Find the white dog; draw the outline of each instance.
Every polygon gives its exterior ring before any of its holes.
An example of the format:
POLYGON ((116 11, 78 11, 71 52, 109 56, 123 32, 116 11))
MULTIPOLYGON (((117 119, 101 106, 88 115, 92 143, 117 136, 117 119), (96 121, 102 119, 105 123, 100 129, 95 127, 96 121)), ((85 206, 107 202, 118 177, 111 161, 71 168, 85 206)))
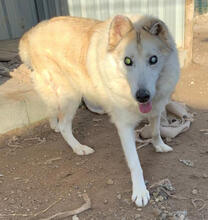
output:
POLYGON ((95 106, 101 106, 110 116, 118 131, 129 168, 130 168, 133 187, 132 200, 139 206, 145 206, 150 198, 144 182, 143 173, 136 149, 134 129, 137 124, 146 117, 152 126, 152 144, 157 152, 167 152, 173 149, 165 144, 161 138, 159 129, 160 115, 168 101, 174 89, 179 77, 179 66, 177 52, 174 42, 166 26, 161 20, 147 16, 124 16, 118 15, 104 22, 95 20, 72 17, 58 17, 42 22, 27 32, 22 38, 19 45, 20 55, 23 62, 32 69, 32 77, 36 90, 48 105, 51 126, 55 129, 60 131, 65 140, 78 155, 85 155, 95 152, 92 148, 79 143, 72 134, 72 121, 80 102, 83 97, 95 106))

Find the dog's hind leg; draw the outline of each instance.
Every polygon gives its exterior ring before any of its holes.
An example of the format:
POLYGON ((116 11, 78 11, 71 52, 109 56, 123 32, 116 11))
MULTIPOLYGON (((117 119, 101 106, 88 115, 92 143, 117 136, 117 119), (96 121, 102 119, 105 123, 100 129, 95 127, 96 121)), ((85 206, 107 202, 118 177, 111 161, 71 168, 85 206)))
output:
POLYGON ((156 116, 149 119, 149 120, 152 132, 152 143, 157 153, 158 152, 168 152, 174 150, 171 147, 164 143, 161 137, 160 132, 160 117, 162 116, 158 115, 156 116))
POLYGON ((74 136, 72 132, 72 124, 73 118, 80 103, 80 99, 78 100, 69 100, 69 104, 67 108, 64 109, 64 113, 63 111, 62 114, 59 118, 58 126, 61 133, 63 137, 69 145, 70 145, 74 152, 75 153, 79 155, 87 155, 93 153, 94 151, 93 149, 85 145, 80 144, 76 138, 74 136))

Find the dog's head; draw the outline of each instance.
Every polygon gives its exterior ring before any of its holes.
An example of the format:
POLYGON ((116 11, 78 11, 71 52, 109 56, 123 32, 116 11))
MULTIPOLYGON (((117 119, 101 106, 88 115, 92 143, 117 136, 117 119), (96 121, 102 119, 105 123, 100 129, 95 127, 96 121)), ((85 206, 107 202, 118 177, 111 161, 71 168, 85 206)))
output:
POLYGON ((117 71, 121 72, 128 81, 132 95, 139 105, 139 108, 142 113, 147 113, 151 111, 152 107, 152 101, 156 93, 156 87, 157 81, 160 76, 160 74, 164 67, 166 59, 171 52, 171 45, 168 40, 169 33, 164 23, 159 20, 155 19, 151 19, 145 22, 141 26, 137 28, 127 17, 118 15, 114 17, 111 23, 109 32, 108 47, 108 51, 111 56, 112 62, 116 67, 117 71))

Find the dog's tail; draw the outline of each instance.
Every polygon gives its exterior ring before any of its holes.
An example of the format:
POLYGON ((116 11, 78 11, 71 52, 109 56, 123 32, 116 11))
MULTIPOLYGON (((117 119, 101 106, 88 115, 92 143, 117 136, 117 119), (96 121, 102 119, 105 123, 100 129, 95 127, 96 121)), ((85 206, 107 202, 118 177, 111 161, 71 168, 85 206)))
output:
POLYGON ((19 54, 22 61, 27 67, 31 68, 30 54, 29 47, 28 32, 26 32, 22 37, 20 40, 19 45, 19 54))

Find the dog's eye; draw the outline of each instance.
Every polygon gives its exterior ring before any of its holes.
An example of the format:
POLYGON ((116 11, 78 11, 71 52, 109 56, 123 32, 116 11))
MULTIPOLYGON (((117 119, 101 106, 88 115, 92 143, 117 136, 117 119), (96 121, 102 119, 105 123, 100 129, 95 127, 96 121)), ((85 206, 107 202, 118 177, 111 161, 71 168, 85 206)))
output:
POLYGON ((132 66, 133 64, 133 62, 131 58, 129 57, 125 57, 124 59, 124 63, 128 66, 132 66))
POLYGON ((158 60, 157 56, 153 55, 155 56, 151 56, 149 59, 149 64, 152 65, 156 64, 158 60))

